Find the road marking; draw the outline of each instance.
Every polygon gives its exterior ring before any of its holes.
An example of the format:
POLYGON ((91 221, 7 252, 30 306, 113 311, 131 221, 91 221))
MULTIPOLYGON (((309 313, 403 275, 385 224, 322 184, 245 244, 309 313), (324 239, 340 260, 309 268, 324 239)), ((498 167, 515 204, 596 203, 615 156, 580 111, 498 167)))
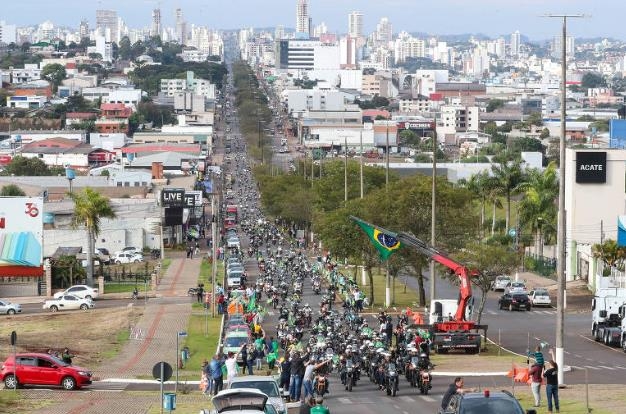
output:
POLYGON ((614 370, 617 368, 602 365, 598 365, 599 368, 603 368, 609 370, 614 370))
POLYGON ((589 366, 584 366, 584 368, 595 370, 600 370, 600 368, 596 366, 591 366, 587 365, 589 366))
POLYGON ((599 345, 604 347, 606 349, 622 354, 623 352, 624 351, 620 348, 614 348, 610 346, 604 344, 604 343, 596 341, 593 339, 586 336, 582 334, 579 334, 578 336, 590 342, 599 344, 599 345))
POLYGON ((409 396, 400 396, 400 400, 401 399, 408 402, 414 402, 414 400, 409 396))
POLYGON ((429 396, 423 395, 425 396, 419 396, 419 398, 427 402, 434 402, 438 401, 434 398, 429 396))
POLYGON ((337 399, 339 400, 338 401, 343 404, 351 404, 351 400, 349 398, 341 397, 337 399))

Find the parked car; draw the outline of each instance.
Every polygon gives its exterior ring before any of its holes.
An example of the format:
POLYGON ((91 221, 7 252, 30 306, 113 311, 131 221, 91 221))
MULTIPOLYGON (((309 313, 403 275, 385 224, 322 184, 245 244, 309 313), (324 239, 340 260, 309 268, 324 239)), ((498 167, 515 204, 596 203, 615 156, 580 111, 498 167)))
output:
POLYGON ((499 275, 501 276, 497 276, 492 285, 492 290, 495 291, 504 291, 511 281, 510 277, 505 275, 499 275))
POLYGON ((469 413, 492 414, 499 414, 503 413, 512 414, 536 414, 536 410, 532 409, 525 411, 515 397, 507 391, 501 391, 493 392, 486 390, 482 392, 468 392, 453 395, 447 407, 439 411, 440 414, 458 414, 469 413))
MULTIPOLYGON (((216 413, 219 414, 226 412, 236 414, 264 414, 268 396, 258 390, 250 389, 228 389, 220 392, 212 398, 212 403, 216 413)), ((202 410, 203 413, 207 413, 207 410, 202 410)))
POLYGON ((546 288, 538 288, 529 292, 528 295, 530 302, 532 306, 545 306, 549 307, 552 305, 550 296, 546 288))
POLYGON ((129 246, 122 248, 121 252, 134 254, 138 254, 142 255, 143 250, 141 248, 133 247, 127 247, 129 246))
POLYGON ((99 290, 86 285, 74 285, 64 291, 55 293, 53 298, 58 298, 65 295, 73 295, 80 298, 94 299, 98 297, 99 293, 99 290))
POLYGON ((52 355, 41 353, 19 353, 15 355, 10 354, 3 364, 0 370, 0 381, 4 382, 5 388, 9 389, 18 388, 24 385, 36 385, 59 386, 67 390, 77 389, 92 383, 92 374, 89 370, 76 366, 68 364, 52 355))
POLYGON ((140 254, 132 253, 118 252, 113 256, 112 261, 116 264, 136 263, 144 261, 143 260, 143 256, 140 254))
POLYGON ((56 312, 60 310, 86 310, 94 308, 94 304, 91 299, 81 298, 70 294, 66 294, 58 298, 47 300, 43 303, 43 309, 48 309, 52 312, 56 312))
POLYGON ((227 273, 227 286, 230 287, 239 287, 241 284, 242 279, 243 275, 243 272, 236 270, 234 270, 227 273))
POLYGON ((286 407, 281 397, 278 384, 273 376, 267 376, 250 375, 246 376, 238 376, 233 378, 229 386, 230 389, 256 389, 268 396, 268 401, 276 410, 280 414, 286 414, 286 407))
POLYGON ((110 262, 111 256, 107 248, 96 248, 95 254, 100 261, 105 264, 109 264, 110 262))
POLYGON ((531 307, 530 301, 526 293, 506 293, 498 300, 499 309, 508 309, 509 311, 518 310, 525 310, 530 311, 531 307))
POLYGON ((527 293, 527 291, 526 286, 524 282, 518 282, 520 281, 516 282, 510 282, 507 286, 505 290, 505 292, 510 293, 527 293))
POLYGON ((19 304, 12 303, 6 300, 0 300, 0 314, 5 314, 12 315, 17 313, 21 313, 22 311, 21 305, 19 304))

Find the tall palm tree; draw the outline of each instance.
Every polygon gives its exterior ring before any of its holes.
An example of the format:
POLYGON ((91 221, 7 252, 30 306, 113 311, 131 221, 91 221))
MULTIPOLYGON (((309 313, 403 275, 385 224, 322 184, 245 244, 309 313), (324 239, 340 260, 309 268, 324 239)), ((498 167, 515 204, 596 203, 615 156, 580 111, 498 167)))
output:
POLYGON ((520 192, 520 186, 524 181, 525 175, 521 167, 521 160, 513 160, 515 161, 503 162, 492 166, 492 173, 497 183, 502 195, 505 196, 506 202, 506 222, 505 227, 508 232, 510 221, 511 211, 511 197, 520 192))
POLYGON ((472 175, 468 180, 463 183, 463 186, 473 193, 480 201, 481 208, 480 219, 480 224, 481 232, 484 227, 485 219, 485 214, 486 204, 489 193, 489 183, 490 179, 489 174, 485 171, 472 175))
POLYGON ((73 226, 76 228, 84 226, 87 232, 88 243, 87 252, 87 284, 93 287, 93 256, 95 249, 95 238, 100 232, 100 222, 101 218, 114 218, 115 214, 110 204, 110 200, 93 189, 88 187, 81 191, 70 193, 69 196, 74 202, 74 215, 72 221, 73 226))
POLYGON ((556 163, 552 162, 548 166, 543 172, 538 170, 531 170, 528 174, 527 180, 519 187, 523 190, 524 196, 520 203, 520 223, 524 226, 528 226, 534 235, 536 247, 536 252, 539 256, 543 255, 544 234, 546 229, 553 229, 556 227, 557 209, 556 201, 558 197, 558 181, 556 163))

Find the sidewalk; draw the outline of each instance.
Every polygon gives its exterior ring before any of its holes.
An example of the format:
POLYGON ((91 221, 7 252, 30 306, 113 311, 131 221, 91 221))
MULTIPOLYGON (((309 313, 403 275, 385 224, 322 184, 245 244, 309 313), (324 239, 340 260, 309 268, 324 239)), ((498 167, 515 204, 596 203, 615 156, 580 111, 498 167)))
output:
MULTIPOLYGON (((168 362, 174 369, 177 361, 176 348, 177 332, 186 330, 188 320, 192 312, 191 302, 180 304, 168 304, 158 299, 176 296, 185 296, 188 288, 196 285, 200 269, 201 259, 174 258, 156 290, 156 299, 149 299, 141 317, 135 327, 135 332, 141 332, 140 339, 130 339, 119 354, 104 365, 93 370, 94 380, 101 380, 109 378, 133 378, 137 377, 148 378, 152 377, 152 367, 160 361, 168 362)), ((150 405, 160 406, 157 398, 127 398, 120 394, 104 396, 99 392, 60 393, 61 402, 33 412, 40 414, 89 414, 122 413, 137 414, 147 412, 150 405)), ((135 306, 144 306, 141 303, 135 306)))

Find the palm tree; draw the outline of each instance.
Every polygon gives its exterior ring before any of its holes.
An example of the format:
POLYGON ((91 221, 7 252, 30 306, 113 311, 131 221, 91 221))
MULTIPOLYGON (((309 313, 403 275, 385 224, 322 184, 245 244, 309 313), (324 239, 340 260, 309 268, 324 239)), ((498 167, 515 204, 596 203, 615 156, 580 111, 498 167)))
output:
POLYGON ((115 214, 110 204, 110 200, 91 188, 87 187, 83 191, 70 193, 69 196, 74 202, 74 214, 72 222, 74 227, 79 227, 84 226, 87 232, 88 239, 87 258, 87 284, 93 287, 93 256, 95 249, 95 238, 100 232, 100 218, 114 218, 115 214))
POLYGON ((463 183, 463 186, 473 193, 473 194, 479 198, 481 207, 480 222, 480 228, 483 229, 485 221, 485 212, 486 204, 489 193, 489 183, 490 179, 489 174, 485 171, 472 175, 468 180, 463 183))
POLYGON ((525 183, 520 186, 524 193, 524 197, 520 202, 520 223, 524 226, 529 226, 535 237, 536 252, 539 256, 543 256, 543 249, 545 228, 549 228, 553 229, 556 227, 557 209, 556 201, 558 197, 558 181, 556 163, 552 162, 548 166, 543 172, 536 170, 531 170, 525 183))
POLYGON ((524 182, 524 177, 525 175, 521 168, 521 160, 514 160, 516 161, 502 162, 497 165, 492 165, 492 172, 501 194, 505 196, 506 202, 506 222, 505 227, 508 232, 510 222, 511 208, 511 197, 520 192, 520 184, 524 182))

